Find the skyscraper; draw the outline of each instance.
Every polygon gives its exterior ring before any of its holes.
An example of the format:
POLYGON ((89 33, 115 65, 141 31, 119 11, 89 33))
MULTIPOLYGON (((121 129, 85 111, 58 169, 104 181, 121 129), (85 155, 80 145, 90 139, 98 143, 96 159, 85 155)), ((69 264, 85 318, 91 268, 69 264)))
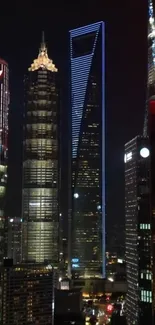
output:
POLYGON ((145 117, 144 122, 144 126, 143 133, 145 137, 148 133, 149 132, 148 127, 148 120, 149 116, 148 111, 148 101, 151 95, 153 95, 155 92, 155 26, 154 15, 153 4, 152 0, 148 0, 148 72, 147 85, 146 104, 145 117))
POLYGON ((151 227, 150 204, 150 154, 148 137, 141 136, 137 136, 125 145, 125 210, 126 245, 126 267, 128 289, 126 299, 127 325, 139 325, 152 324, 152 270, 151 227))
POLYGON ((21 324, 24 325, 36 324, 49 325, 47 324, 54 325, 54 289, 57 285, 58 280, 57 275, 54 270, 51 266, 39 263, 32 264, 28 263, 15 265, 17 266, 11 264, 12 260, 7 259, 9 260, 5 260, 4 266, 2 269, 2 288, 3 302, 1 311, 2 313, 2 324, 5 325, 21 324))
POLYGON ((148 0, 148 12, 149 16, 148 23, 148 68, 147 99, 144 128, 144 135, 149 135, 150 155, 150 201, 151 223, 152 247, 152 307, 153 319, 154 317, 153 323, 155 320, 155 263, 155 217, 154 219, 155 211, 155 174, 154 170, 155 158, 155 135, 154 131, 155 125, 155 21, 154 17, 153 0, 148 0))
POLYGON ((5 199, 7 179, 8 149, 8 121, 9 99, 9 73, 8 64, 4 60, 0 59, 0 265, 2 265, 4 254, 4 229, 5 225, 6 217, 4 214, 5 203, 5 199))
MULTIPOLYGON (((10 97, 9 92, 9 70, 7 62, 1 59, 0 60, 0 278, 1 276, 1 269, 3 261, 4 255, 6 255, 7 251, 7 245, 5 239, 5 229, 7 226, 7 219, 5 215, 5 203, 6 195, 7 175, 8 153, 8 121, 9 101, 10 97)), ((1 295, 1 280, 0 282, 0 311, 1 309, 2 298, 1 295)), ((1 311, 0 313, 0 323, 1 321, 1 311)))
POLYGON ((23 221, 22 228, 22 253, 23 261, 29 261, 42 262, 47 261, 54 265, 58 263, 58 237, 59 215, 58 207, 59 187, 59 127, 58 123, 59 115, 59 98, 58 75, 58 71, 53 62, 48 56, 47 49, 43 36, 41 46, 39 52, 38 58, 34 60, 29 69, 28 75, 25 81, 25 102, 24 125, 24 136, 23 145, 24 149, 23 158, 23 171, 22 210, 22 217, 23 221))
POLYGON ((104 43, 104 22, 98 22, 93 24, 79 28, 70 31, 70 95, 72 120, 71 122, 72 128, 71 132, 72 148, 71 158, 72 164, 71 168, 72 172, 71 183, 72 208, 71 229, 70 233, 73 234, 69 239, 71 250, 70 255, 72 272, 85 277, 105 276, 105 100, 104 96, 105 84, 105 73, 104 60, 105 54, 104 43))

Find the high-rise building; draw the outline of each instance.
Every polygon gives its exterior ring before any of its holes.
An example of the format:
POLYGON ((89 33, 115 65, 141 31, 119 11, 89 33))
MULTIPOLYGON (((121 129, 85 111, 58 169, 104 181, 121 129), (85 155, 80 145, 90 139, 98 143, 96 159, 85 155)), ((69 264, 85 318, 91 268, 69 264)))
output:
MULTIPOLYGON (((0 57, 0 276, 1 278, 1 269, 3 261, 4 256, 7 254, 6 231, 7 227, 7 218, 5 214, 6 194, 7 176, 8 154, 8 121, 9 101, 10 97, 9 92, 9 70, 7 62, 3 60, 0 57)), ((0 311, 1 309, 2 300, 1 293, 1 289, 2 284, 0 279, 0 311)), ((0 323, 1 321, 1 311, 0 313, 0 323)))
POLYGON ((127 325, 138 325, 153 324, 152 321, 152 260, 151 237, 151 227, 150 204, 150 154, 148 137, 141 136, 137 136, 125 145, 125 200, 126 244, 126 268, 128 289, 126 299, 126 303, 127 325))
POLYGON ((72 115, 71 128, 71 138, 72 142, 71 147, 72 175, 71 179, 72 213, 72 217, 69 216, 69 225, 70 231, 69 235, 70 255, 72 273, 80 276, 89 277, 101 276, 105 277, 105 97, 105 67, 104 63, 105 55, 105 44, 104 22, 98 22, 93 24, 79 28, 70 31, 70 98, 72 115))
POLYGON ((12 265, 12 261, 7 258, 4 262, 4 266, 2 270, 2 278, 3 282, 2 294, 3 298, 2 311, 2 325, 11 325, 20 324, 25 325, 36 324, 48 325, 46 324, 54 325, 54 288, 57 288, 58 277, 53 268, 49 265, 38 263, 33 264, 29 263, 24 264, 12 265))
POLYGON ((151 96, 155 94, 155 26, 154 13, 153 4, 152 0, 148 0, 148 72, 147 87, 146 106, 144 123, 144 127, 143 132, 144 136, 147 136, 149 131, 148 127, 149 111, 148 105, 149 107, 148 101, 150 97, 151 96))
POLYGON ((5 232, 5 224, 7 219, 4 213, 6 193, 7 175, 8 153, 8 121, 9 99, 9 73, 8 64, 4 60, 0 59, 0 265, 2 265, 4 254, 4 248, 5 242, 4 238, 5 232))
POLYGON ((149 135, 150 157, 150 208, 151 218, 152 252, 152 316, 153 314, 152 324, 154 324, 155 318, 155 260, 155 217, 154 219, 155 211, 155 174, 154 170, 155 158, 155 134, 154 130, 155 126, 155 21, 154 14, 153 1, 149 0, 148 3, 148 74, 147 93, 147 97, 144 128, 144 135, 149 135))
POLYGON ((6 235, 7 241, 7 256, 9 259, 13 259, 14 264, 22 263, 21 262, 21 247, 22 223, 22 219, 18 217, 9 218, 11 217, 8 218, 7 233, 7 237, 6 235))
POLYGON ((23 158, 23 178, 22 201, 22 255, 23 261, 28 261, 43 262, 46 260, 54 265, 58 263, 58 251, 59 247, 58 243, 59 209, 58 205, 59 191, 59 101, 58 71, 53 62, 48 56, 46 45, 43 38, 39 52, 38 58, 34 60, 29 69, 28 75, 25 81, 25 101, 24 124, 24 136, 23 145, 24 149, 23 158))

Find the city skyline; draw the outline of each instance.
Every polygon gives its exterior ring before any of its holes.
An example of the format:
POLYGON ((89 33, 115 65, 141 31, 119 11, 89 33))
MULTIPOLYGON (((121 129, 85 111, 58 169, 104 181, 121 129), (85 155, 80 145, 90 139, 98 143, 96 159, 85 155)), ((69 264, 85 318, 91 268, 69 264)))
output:
MULTIPOLYGON (((21 134, 21 124, 23 92, 23 76, 36 53, 40 40, 42 28, 45 30, 45 38, 48 43, 48 52, 58 67, 62 76, 62 82, 66 91, 65 81, 63 78, 67 74, 68 30, 72 27, 81 26, 96 20, 105 20, 106 24, 106 40, 107 48, 106 52, 107 64, 106 78, 107 82, 106 100, 107 104, 107 130, 108 134, 107 153, 107 206, 109 218, 109 227, 113 221, 115 213, 113 208, 109 202, 113 199, 118 212, 117 217, 118 223, 124 223, 124 210, 121 206, 121 201, 124 195, 123 184, 123 171, 124 167, 123 160, 123 153, 124 143, 134 136, 137 132, 136 129, 138 124, 138 133, 142 133, 145 99, 144 91, 140 90, 145 88, 145 75, 146 71, 145 64, 145 46, 147 51, 146 43, 144 35, 146 31, 145 20, 147 25, 146 5, 140 1, 135 3, 131 1, 126 18, 128 35, 122 30, 124 22, 124 7, 118 10, 114 5, 115 14, 106 4, 102 15, 98 7, 94 18, 91 9, 86 18, 82 16, 79 20, 79 13, 73 13, 73 7, 70 15, 68 11, 68 20, 62 16, 60 20, 64 28, 57 30, 58 23, 54 17, 52 21, 47 17, 47 23, 45 19, 39 20, 39 12, 34 25, 35 28, 31 30, 32 23, 31 19, 26 31, 23 26, 24 20, 21 26, 23 33, 23 38, 19 41, 20 33, 18 32, 13 44, 5 40, 11 40, 11 36, 19 22, 14 25, 12 32, 7 25, 7 38, 5 39, 1 28, 0 32, 1 38, 1 56, 5 58, 9 63, 10 68, 11 88, 10 127, 13 137, 9 140, 10 148, 9 163, 11 167, 9 174, 9 180, 13 185, 16 179, 17 189, 15 190, 11 186, 10 193, 9 206, 14 214, 20 214, 20 207, 18 207, 18 203, 21 197, 20 195, 21 179, 17 173, 21 167, 21 146, 18 139, 21 134), (139 18, 143 23, 137 25, 137 16, 139 13, 139 8, 141 8, 141 15, 139 18), (119 75, 122 81, 121 86, 116 82, 119 75), (135 28, 139 36, 138 45, 137 42, 137 37, 134 32, 135 28), (133 112, 137 112, 133 122, 132 120, 133 112), (119 192, 115 185, 119 182, 119 192), (134 75, 135 68, 137 71, 136 78, 134 75), (18 59, 24 58, 23 62, 18 59), (109 96, 112 91, 113 97, 109 96), (128 53, 128 60, 125 59, 128 53), (132 19, 132 25, 129 24, 132 19), (112 164, 115 160, 115 166, 112 164), (117 142, 115 140, 117 134, 117 142), (134 103, 131 99, 134 98, 134 103), (130 125, 130 128, 125 126, 130 125)), ((63 115, 64 123, 63 128, 65 134, 67 121, 66 114, 67 110, 66 95, 64 95, 65 107, 63 110, 63 115)), ((65 154, 64 156, 64 166, 67 166, 65 154)), ((63 153, 66 149, 65 143, 63 146, 63 153)), ((2 18, 0 24, 5 23, 2 18)), ((12 18, 7 22, 11 24, 12 18)), ((64 171, 61 172, 64 178, 64 171)), ((63 201, 67 200, 64 197, 63 201)), ((66 202, 63 202, 64 207, 66 202)))
POLYGON ((112 3, 86 6, 76 7, 68 4, 60 10, 59 3, 39 6, 19 5, 15 17, 7 12, 4 16, 0 14, 0 33, 2 50, 0 54, 1 110, 1 160, 8 168, 1 166, 1 199, 6 198, 5 207, 6 225, 1 237, 5 250, 1 249, 3 264, 1 268, 1 293, 0 298, 2 322, 11 323, 10 316, 20 321, 35 322, 53 323, 57 316, 55 311, 60 309, 60 317, 64 306, 65 317, 72 318, 75 324, 82 315, 84 323, 89 315, 89 321, 114 323, 111 316, 125 316, 127 325, 145 325, 145 319, 154 324, 154 280, 155 272, 154 261, 155 257, 154 232, 155 228, 154 215, 154 205, 155 177, 154 173, 155 147, 155 84, 154 80, 155 62, 155 30, 153 4, 152 0, 145 2, 131 0, 121 6, 112 3), (117 247, 110 245, 110 233, 118 238, 117 247), (38 56, 36 55, 42 32, 42 39, 38 56), (57 290, 61 292, 59 302, 56 297, 57 290), (78 300, 73 296, 79 291, 78 300), (8 89, 8 65, 10 84, 8 89), (87 303, 88 298, 92 300, 92 305, 87 303), (24 297, 25 305, 19 302, 24 297), (8 113, 9 94, 11 99, 8 113), (25 315, 22 321, 22 307, 25 315))

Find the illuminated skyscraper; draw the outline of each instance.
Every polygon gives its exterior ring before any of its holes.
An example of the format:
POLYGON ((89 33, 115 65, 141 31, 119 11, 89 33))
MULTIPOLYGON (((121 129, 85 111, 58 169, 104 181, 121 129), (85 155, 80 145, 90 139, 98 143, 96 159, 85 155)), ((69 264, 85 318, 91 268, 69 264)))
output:
POLYGON ((72 235, 69 239, 71 249, 70 253, 72 272, 82 276, 105 276, 105 101, 104 97, 105 85, 105 77, 104 62, 105 52, 104 43, 104 22, 98 22, 91 25, 75 29, 70 31, 70 83, 71 91, 70 95, 72 115, 72 128, 71 132, 72 146, 72 205, 72 214, 70 232, 72 235))
POLYGON ((58 263, 58 222, 59 218, 58 207, 59 185, 59 129, 58 125, 59 105, 58 82, 57 84, 58 71, 53 62, 48 56, 46 46, 43 38, 38 57, 31 65, 25 84, 25 102, 24 125, 24 140, 23 144, 24 148, 23 161, 23 186, 22 199, 23 203, 22 210, 23 208, 22 217, 23 221, 22 236, 22 256, 24 261, 31 261, 40 262, 49 261, 53 265, 58 263))
POLYGON ((152 325, 152 269, 151 230, 150 201, 150 187, 149 189, 150 181, 149 175, 150 167, 150 157, 148 137, 141 136, 137 136, 125 145, 125 160, 124 158, 125 166, 125 219, 126 241, 126 268, 128 289, 126 299, 126 303, 127 325, 143 325, 148 324, 152 325))
POLYGON ((149 130, 148 129, 149 109, 149 98, 153 95, 155 94, 155 24, 154 15, 153 4, 152 0, 148 0, 148 69, 147 88, 147 97, 145 115, 144 124, 144 128, 143 133, 145 137, 147 135, 149 130))
MULTIPOLYGON (((7 226, 7 219, 5 215, 5 206, 7 178, 8 151, 8 120, 9 102, 10 98, 9 91, 9 71, 7 62, 1 59, 0 60, 0 278, 1 276, 1 267, 3 263, 3 259, 7 252, 7 247, 5 235, 5 230, 7 226)), ((1 291, 2 287, 1 286, 1 280, 0 283, 0 312, 1 310, 1 306, 2 302, 1 291)), ((1 311, 0 313, 0 323, 1 321, 1 311)))
POLYGON ((148 85, 147 101, 145 119, 144 130, 144 134, 148 134, 149 138, 150 152, 150 202, 151 220, 152 242, 152 286, 153 284, 152 291, 152 303, 153 311, 152 309, 154 319, 153 324, 155 320, 155 168, 154 170, 155 162, 155 106, 155 23, 153 5, 153 0, 148 0, 149 8, 148 33, 148 85))
POLYGON ((5 199, 7 179, 7 174, 8 152, 8 120, 9 98, 9 72, 8 65, 4 60, 0 59, 0 264, 1 266, 3 260, 4 254, 4 229, 5 225, 6 217, 4 214, 5 203, 5 199))

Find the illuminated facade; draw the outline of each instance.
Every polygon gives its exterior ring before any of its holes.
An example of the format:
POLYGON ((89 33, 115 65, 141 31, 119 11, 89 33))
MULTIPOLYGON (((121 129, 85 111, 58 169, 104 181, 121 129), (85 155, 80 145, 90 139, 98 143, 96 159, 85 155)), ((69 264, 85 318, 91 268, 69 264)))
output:
POLYGON ((23 167, 23 187, 22 198, 23 204, 22 208, 23 210, 22 217, 23 221, 22 226, 22 255, 23 261, 31 261, 40 262, 49 261, 53 265, 58 263, 58 232, 59 214, 58 207, 59 185, 59 129, 58 125, 59 113, 59 101, 57 77, 58 76, 57 69, 53 63, 48 57, 46 45, 43 38, 38 57, 33 63, 29 69, 29 74, 25 82, 25 103, 24 126, 24 144, 23 167))
POLYGON ((124 158, 125 166, 125 219, 126 241, 126 262, 127 284, 128 288, 126 298, 126 305, 127 325, 139 325, 152 324, 152 261, 151 238, 151 231, 150 200, 149 176, 150 164, 150 157, 148 137, 138 136, 125 145, 125 160, 124 158))
POLYGON ((11 260, 6 260, 4 265, 2 274, 3 284, 2 294, 3 298, 2 311, 2 325, 13 325, 18 324, 27 325, 36 324, 49 325, 54 325, 54 288, 57 287, 58 278, 57 275, 53 269, 47 265, 35 263, 35 264, 28 263, 24 264, 18 264, 18 266, 11 265, 11 260))
POLYGON ((9 99, 9 72, 8 65, 4 60, 0 59, 0 264, 1 266, 3 260, 4 254, 4 237, 5 217, 4 213, 5 203, 5 196, 7 180, 7 174, 8 152, 8 121, 9 99))
POLYGON ((70 31, 70 77, 71 91, 70 95, 72 114, 72 137, 71 135, 72 143, 72 216, 71 227, 70 231, 72 235, 69 239, 71 247, 70 257, 71 261, 72 274, 86 277, 105 276, 105 111, 104 94, 105 84, 104 57, 105 53, 104 46, 104 22, 99 22, 91 25, 75 29, 70 31))
POLYGON ((149 135, 150 155, 150 201, 151 221, 152 247, 151 245, 152 251, 152 311, 153 319, 151 324, 154 324, 155 318, 155 260, 155 173, 154 169, 155 161, 155 130, 154 132, 155 126, 155 20, 154 15, 153 0, 148 0, 148 13, 149 17, 148 22, 148 72, 147 95, 147 101, 145 117, 144 130, 144 135, 149 135))

